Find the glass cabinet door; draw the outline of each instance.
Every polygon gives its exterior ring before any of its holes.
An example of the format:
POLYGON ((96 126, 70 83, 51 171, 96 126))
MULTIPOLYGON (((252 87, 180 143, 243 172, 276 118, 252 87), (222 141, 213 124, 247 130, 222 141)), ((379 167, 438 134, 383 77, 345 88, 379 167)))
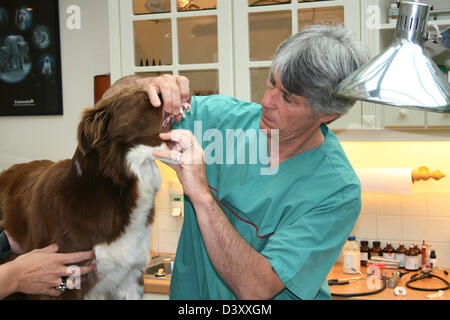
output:
POLYGON ((233 94, 232 38, 231 13, 231 1, 215 0, 120 0, 116 3, 120 10, 121 67, 120 74, 112 82, 125 75, 136 74, 151 76, 157 76, 163 74, 186 75, 190 80, 191 90, 193 94, 205 95, 210 94, 233 94))
MULTIPOLYGON (((349 0, 324 0, 320 1, 294 0, 290 1, 278 0, 234 0, 235 59, 235 97, 260 103, 264 94, 268 78, 272 57, 279 44, 285 39, 301 30, 308 25, 323 23, 343 24, 352 30, 355 39, 360 40, 360 6, 359 1, 349 0)), ((361 104, 357 103, 349 113, 331 125, 331 127, 361 129, 361 104)))
MULTIPOLYGON (((119 17, 119 23, 114 19, 110 19, 112 63, 111 74, 112 82, 125 75, 136 74, 155 76, 167 73, 177 75, 183 75, 189 78, 192 93, 197 95, 222 94, 232 95, 239 99, 260 103, 264 94, 273 53, 282 41, 308 25, 325 22, 343 23, 352 30, 355 39, 360 39, 360 1, 350 0, 324 0, 320 1, 304 0, 109 0, 110 17, 119 17)), ((333 123, 332 128, 361 129, 361 104, 357 103, 346 116, 333 123)))

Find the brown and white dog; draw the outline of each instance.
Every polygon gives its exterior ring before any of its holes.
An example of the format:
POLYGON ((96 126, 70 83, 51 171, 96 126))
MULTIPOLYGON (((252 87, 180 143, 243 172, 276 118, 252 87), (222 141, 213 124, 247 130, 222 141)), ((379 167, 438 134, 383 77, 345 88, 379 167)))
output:
POLYGON ((142 272, 148 261, 150 234, 150 226, 153 216, 154 197, 161 184, 161 177, 152 153, 155 149, 167 147, 159 137, 162 124, 162 108, 152 107, 145 91, 136 89, 127 89, 99 101, 95 107, 84 111, 78 129, 78 145, 73 158, 55 163, 47 160, 15 165, 0 174, 0 216, 3 220, 2 225, 21 246, 24 253, 56 242, 63 253, 95 249, 97 272, 83 283, 81 290, 68 290, 59 298, 68 299, 141 299, 143 292, 142 272))

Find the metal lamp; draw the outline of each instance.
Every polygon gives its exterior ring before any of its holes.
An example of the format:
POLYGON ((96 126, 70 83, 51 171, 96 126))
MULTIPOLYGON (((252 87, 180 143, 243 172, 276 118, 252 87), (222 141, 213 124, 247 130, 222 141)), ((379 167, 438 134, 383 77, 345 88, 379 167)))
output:
MULTIPOLYGON (((450 113, 450 85, 437 66, 425 53, 424 44, 429 37, 428 31, 428 19, 431 7, 429 5, 413 2, 401 2, 399 15, 393 40, 389 47, 367 64, 357 70, 339 84, 335 95, 342 97, 398 107, 445 113, 450 113)), ((444 44, 442 33, 439 40, 444 44)), ((449 29, 445 31, 447 37, 449 29)))

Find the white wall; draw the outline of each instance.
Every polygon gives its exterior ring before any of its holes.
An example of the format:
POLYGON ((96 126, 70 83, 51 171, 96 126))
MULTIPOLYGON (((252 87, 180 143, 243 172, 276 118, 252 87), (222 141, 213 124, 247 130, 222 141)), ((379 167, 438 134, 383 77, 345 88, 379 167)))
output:
POLYGON ((93 106, 94 101, 93 80, 94 75, 109 73, 110 68, 109 45, 108 5, 106 0, 59 0, 62 71, 64 116, 56 116, 0 117, 0 170, 17 163, 40 159, 58 160, 72 157, 76 147, 76 132, 82 108, 93 106), (69 30, 66 26, 66 21, 69 16, 66 12, 69 5, 78 5, 81 10, 81 30, 69 30))
POLYGON ((369 142, 342 142, 343 147, 354 168, 417 168, 424 165, 433 170, 439 170, 446 174, 446 177, 438 181, 433 180, 414 182, 411 195, 372 193, 363 192, 361 213, 353 231, 358 240, 370 240, 371 247, 373 240, 380 240, 383 248, 389 241, 396 249, 402 241, 407 247, 413 243, 422 244, 423 239, 436 250, 438 267, 450 268, 450 164, 448 160, 450 156, 450 141, 410 141, 406 142, 390 141, 369 142))

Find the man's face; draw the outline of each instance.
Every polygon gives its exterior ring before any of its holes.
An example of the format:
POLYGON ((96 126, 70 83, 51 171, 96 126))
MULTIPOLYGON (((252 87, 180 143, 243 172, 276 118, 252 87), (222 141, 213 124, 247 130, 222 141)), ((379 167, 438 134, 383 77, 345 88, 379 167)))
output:
POLYGON ((280 143, 287 142, 294 140, 304 133, 308 132, 312 129, 319 127, 323 119, 314 117, 311 107, 307 106, 307 99, 301 96, 288 93, 280 81, 279 74, 271 78, 267 81, 267 87, 262 102, 262 113, 260 123, 260 128, 267 130, 269 137, 272 129, 279 129, 279 139, 280 143))

